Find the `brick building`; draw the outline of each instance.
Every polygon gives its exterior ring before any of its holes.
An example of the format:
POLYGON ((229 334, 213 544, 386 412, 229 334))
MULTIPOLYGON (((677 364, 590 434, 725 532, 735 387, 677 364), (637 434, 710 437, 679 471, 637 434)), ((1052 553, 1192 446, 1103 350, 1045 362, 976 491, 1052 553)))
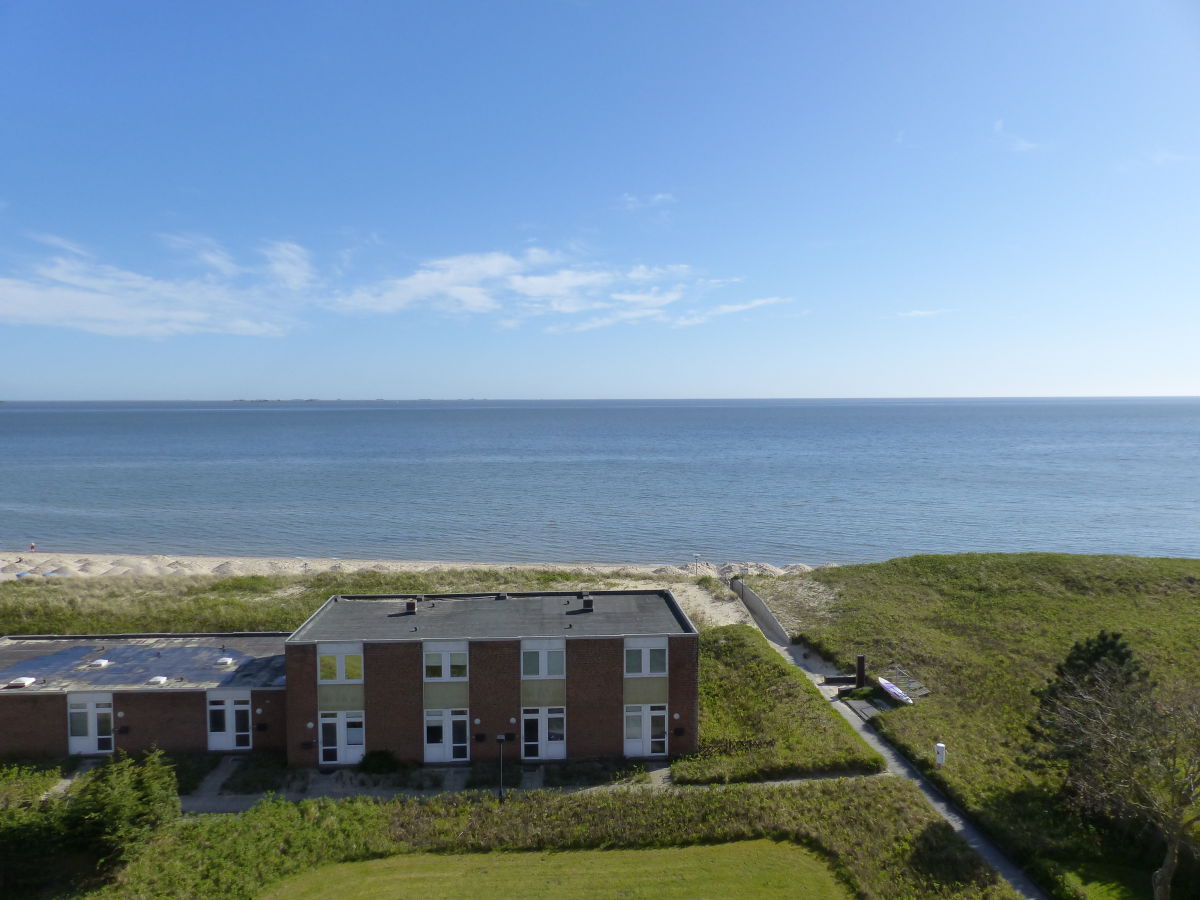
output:
POLYGON ((118 749, 212 750, 285 749, 290 763, 300 766, 353 765, 369 750, 388 750, 403 760, 439 764, 493 759, 511 741, 505 756, 537 761, 598 756, 654 757, 694 752, 697 747, 698 690, 698 634, 669 591, 646 590, 413 596, 334 596, 292 634, 129 635, 73 637, 17 637, 0 639, 0 756, 43 753, 103 754, 118 749))

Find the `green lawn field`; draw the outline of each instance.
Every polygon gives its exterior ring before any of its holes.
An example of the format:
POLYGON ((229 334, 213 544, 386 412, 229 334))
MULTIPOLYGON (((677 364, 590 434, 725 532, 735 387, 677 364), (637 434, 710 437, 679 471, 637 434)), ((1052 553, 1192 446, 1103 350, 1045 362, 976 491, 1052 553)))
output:
POLYGON ((550 853, 520 853, 502 852, 462 855, 410 854, 378 860, 325 867, 278 883, 265 897, 274 900, 314 900, 333 896, 341 900, 368 900, 406 896, 428 898, 458 898, 469 895, 535 898, 696 898, 707 897, 772 898, 790 895, 815 900, 840 900, 851 896, 820 858, 809 851, 790 843, 759 840, 718 845, 645 850, 571 851, 550 853))

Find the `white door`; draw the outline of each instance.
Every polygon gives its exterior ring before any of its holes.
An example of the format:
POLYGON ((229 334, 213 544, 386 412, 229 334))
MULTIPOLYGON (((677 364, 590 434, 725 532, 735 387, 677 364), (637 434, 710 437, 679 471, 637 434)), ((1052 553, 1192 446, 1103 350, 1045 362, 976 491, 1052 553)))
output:
POLYGON ((468 710, 463 709, 451 710, 425 710, 425 745, 424 762, 429 763, 438 763, 468 761, 469 755, 468 710))
POLYGON ((208 713, 208 751, 224 751, 250 749, 252 745, 251 728, 250 691, 209 691, 207 695, 208 713))
POLYGON ((628 757, 662 756, 667 754, 667 706, 663 704, 652 704, 648 705, 626 705, 625 710, 625 729, 624 754, 628 757))
POLYGON ((565 707, 550 707, 548 708, 524 708, 522 712, 522 757, 528 759, 561 759, 566 757, 565 726, 565 707))
POLYGON ((363 712, 359 711, 320 712, 320 763, 325 764, 351 765, 361 761, 365 751, 365 724, 363 712))
POLYGON ((114 752, 113 726, 113 705, 111 693, 72 693, 67 695, 68 713, 69 754, 90 755, 114 752))

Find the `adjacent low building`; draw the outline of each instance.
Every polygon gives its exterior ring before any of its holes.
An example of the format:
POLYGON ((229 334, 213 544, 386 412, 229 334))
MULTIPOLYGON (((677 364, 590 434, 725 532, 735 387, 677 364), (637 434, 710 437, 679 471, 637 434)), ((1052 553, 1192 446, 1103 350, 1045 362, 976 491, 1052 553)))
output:
POLYGON ((331 597, 293 634, 140 635, 15 637, 0 639, 0 755, 99 754, 159 746, 167 751, 285 749, 290 763, 299 766, 351 765, 373 750, 389 751, 402 760, 446 765, 505 756, 533 761, 602 756, 651 757, 691 753, 698 748, 698 634, 669 591, 620 591, 331 597))

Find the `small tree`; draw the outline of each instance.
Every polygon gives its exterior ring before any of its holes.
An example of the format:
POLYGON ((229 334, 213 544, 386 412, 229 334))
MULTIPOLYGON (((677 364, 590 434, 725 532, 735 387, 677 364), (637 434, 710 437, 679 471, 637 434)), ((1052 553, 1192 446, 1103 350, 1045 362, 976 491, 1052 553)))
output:
POLYGON ((1076 645, 1057 671, 1057 677, 1038 693, 1041 702, 1033 732, 1043 743, 1043 755, 1065 766, 1065 779, 1075 801, 1087 811, 1151 827, 1165 843, 1164 859, 1152 879, 1155 900, 1168 900, 1181 849, 1195 842, 1200 816, 1200 704, 1193 692, 1155 686, 1120 635, 1103 633, 1076 645))

